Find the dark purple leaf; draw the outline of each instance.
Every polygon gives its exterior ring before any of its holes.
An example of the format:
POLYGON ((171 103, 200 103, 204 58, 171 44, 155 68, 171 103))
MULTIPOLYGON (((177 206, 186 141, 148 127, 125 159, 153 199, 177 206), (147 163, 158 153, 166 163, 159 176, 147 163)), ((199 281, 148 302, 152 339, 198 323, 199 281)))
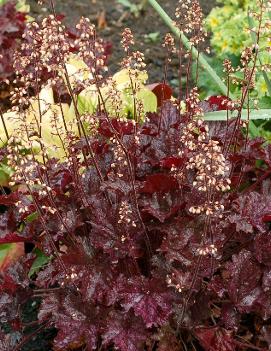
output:
POLYGON ((196 329, 195 334, 204 350, 207 351, 235 351, 236 349, 235 343, 232 337, 231 333, 224 329, 217 327, 213 327, 215 328, 200 328, 196 329))
POLYGON ((113 136, 116 132, 117 133, 121 135, 126 134, 133 134, 135 130, 135 128, 132 122, 122 122, 116 119, 111 119, 109 124, 108 119, 104 119, 100 121, 99 132, 100 134, 108 138, 113 136))
POLYGON ((236 231, 243 231, 246 233, 253 233, 255 228, 261 232, 265 232, 267 227, 264 221, 264 216, 269 214, 271 209, 271 195, 264 196, 258 193, 254 192, 249 193, 241 196, 234 202, 233 211, 236 212, 228 217, 230 222, 236 224, 236 231))
POLYGON ((104 334, 103 335, 103 344, 107 345, 114 343, 115 347, 116 347, 122 351, 136 351, 140 350, 144 348, 144 344, 147 340, 148 334, 141 319, 136 317, 130 312, 123 314, 114 312, 116 313, 112 313, 109 320, 104 334))
POLYGON ((262 275, 260 266, 254 258, 251 252, 246 250, 242 250, 238 255, 233 255, 232 262, 227 265, 228 266, 229 280, 227 286, 229 295, 232 301, 240 312, 248 312, 252 310, 255 302, 261 293, 261 289, 259 284, 261 279, 261 275, 262 275))
POLYGON ((240 315, 237 311, 233 304, 229 303, 224 303, 226 304, 223 304, 221 312, 221 319, 226 329, 230 330, 234 330, 237 331, 239 326, 240 319, 240 315))
POLYGON ((147 327, 157 326, 165 324, 172 312, 173 295, 161 281, 154 279, 149 280, 142 277, 135 277, 134 279, 130 280, 125 284, 124 281, 120 289, 120 293, 123 300, 122 305, 127 312, 132 308, 137 316, 141 316, 147 327))
POLYGON ((144 186, 141 190, 142 193, 147 193, 152 194, 157 192, 158 193, 168 193, 169 191, 178 189, 178 183, 176 179, 172 176, 166 175, 168 174, 158 173, 160 174, 156 174, 147 176, 144 186))
POLYGON ((53 295, 47 297, 42 303, 39 314, 39 319, 43 321, 53 317, 55 320, 55 324, 58 330, 58 334, 54 340, 54 347, 56 350, 60 350, 72 348, 73 349, 85 345, 87 351, 95 350, 96 348, 99 328, 99 323, 98 318, 95 317, 96 313, 95 309, 90 305, 85 306, 79 303, 78 302, 78 298, 74 295, 69 295, 65 294, 66 296, 51 294, 53 295))
POLYGON ((270 267, 271 267, 271 232, 267 232, 269 233, 261 233, 257 235, 254 242, 255 256, 259 262, 270 267))
POLYGON ((171 97, 173 92, 170 86, 166 84, 160 83, 154 83, 146 86, 149 89, 156 95, 157 99, 158 106, 161 106, 165 100, 169 100, 171 97))
POLYGON ((180 193, 175 192, 171 192, 164 195, 162 194, 153 193, 150 197, 149 195, 141 199, 139 202, 141 208, 142 214, 148 217, 153 217, 157 219, 162 223, 176 214, 180 210, 184 209, 185 205, 181 200, 180 193))
POLYGON ((12 194, 6 195, 0 195, 0 204, 3 205, 7 206, 14 205, 19 199, 18 194, 15 192, 10 193, 12 194))
POLYGON ((25 28, 26 22, 26 15, 17 11, 15 2, 8 2, 0 7, 0 57, 1 55, 0 63, 0 79, 1 81, 11 76, 14 72, 12 65, 13 61, 13 55, 18 46, 19 41, 22 37, 25 28))
POLYGON ((230 99, 225 96, 211 96, 205 100, 201 103, 203 108, 204 112, 210 112, 214 111, 227 110, 227 109, 232 110, 232 108, 228 106, 228 103, 231 102, 231 99, 230 99))
POLYGON ((165 168, 170 169, 173 167, 179 168, 180 167, 184 164, 185 160, 184 158, 172 157, 166 157, 160 161, 161 167, 165 168))

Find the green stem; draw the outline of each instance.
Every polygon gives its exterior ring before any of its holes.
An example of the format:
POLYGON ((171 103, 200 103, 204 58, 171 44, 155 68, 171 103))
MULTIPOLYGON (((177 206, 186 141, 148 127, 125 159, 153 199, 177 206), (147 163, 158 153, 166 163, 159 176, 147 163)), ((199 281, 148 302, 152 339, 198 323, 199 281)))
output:
MULTIPOLYGON (((207 72, 216 84, 220 91, 223 95, 227 96, 227 87, 206 60, 203 55, 198 52, 191 44, 187 37, 175 26, 172 20, 158 3, 156 0, 148 0, 149 4, 154 8, 172 32, 178 39, 180 38, 183 44, 187 50, 191 50, 193 58, 197 59, 202 68, 207 72)), ((231 93, 230 97, 234 100, 234 96, 231 93)))
POLYGON ((4 130, 7 140, 7 141, 9 140, 9 136, 5 122, 3 114, 1 108, 0 111, 0 115, 2 123, 4 130))

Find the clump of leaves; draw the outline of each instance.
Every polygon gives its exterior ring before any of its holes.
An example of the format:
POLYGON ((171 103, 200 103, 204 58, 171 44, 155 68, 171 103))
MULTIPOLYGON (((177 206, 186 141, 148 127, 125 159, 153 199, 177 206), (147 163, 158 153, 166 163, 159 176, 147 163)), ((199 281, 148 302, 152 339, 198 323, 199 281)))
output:
MULTIPOLYGON (((55 349, 72 349, 85 345, 87 350, 105 349, 113 344, 121 350, 143 350, 143 344, 157 344, 158 349, 172 342, 173 335, 177 333, 176 346, 180 343, 179 335, 202 345, 203 349, 226 347, 233 351, 241 341, 242 325, 246 317, 257 319, 259 331, 263 332, 271 315, 269 274, 271 203, 269 177, 271 173, 271 149, 263 147, 263 140, 247 141, 239 131, 234 143, 226 141, 227 128, 232 133, 233 125, 210 126, 210 134, 205 123, 193 123, 189 114, 180 114, 172 103, 166 103, 160 112, 149 115, 149 121, 141 125, 115 120, 113 125, 103 114, 96 118, 100 126, 98 134, 84 139, 76 141, 70 151, 69 162, 60 163, 55 158, 42 165, 31 159, 19 155, 18 163, 26 162, 19 172, 31 168, 32 176, 27 175, 27 188, 22 181, 19 189, 1 200, 8 207, 1 217, 1 243, 11 240, 31 242, 51 258, 40 271, 29 279, 28 273, 35 257, 34 253, 25 258, 2 277, 2 298, 5 302, 1 306, 2 321, 23 328, 15 302, 23 297, 42 295, 42 303, 39 314, 39 323, 58 327, 58 334, 54 341, 55 349), (219 152, 224 146, 228 151, 224 168, 225 178, 208 172, 209 167, 215 166, 219 152), (207 150, 204 154, 206 177, 203 182, 207 187, 207 192, 202 188, 197 159, 202 158, 201 150, 207 150), (36 210, 38 217, 30 223, 26 218, 36 210), (227 191, 228 178, 232 181, 231 190, 227 191), (193 125, 188 134, 187 123, 193 125), (190 336, 183 332, 189 327, 190 336), (93 153, 90 157, 89 146, 93 153)), ((253 345, 259 342, 259 333, 247 340, 253 345)))
MULTIPOLYGON (((133 105, 133 120, 122 115, 122 96, 111 78, 105 79, 101 72, 105 70, 103 47, 97 37, 95 29, 85 18, 78 25, 78 55, 90 69, 87 75, 69 75, 70 50, 61 24, 54 15, 45 19, 41 27, 37 24, 31 25, 33 39, 40 38, 38 51, 34 39, 32 51, 18 53, 17 67, 26 74, 21 82, 40 93, 43 70, 58 72, 45 82, 55 87, 60 81, 66 88, 67 100, 74 110, 74 118, 66 121, 61 99, 54 103, 58 107, 50 118, 52 134, 60 142, 54 147, 63 151, 61 158, 51 153, 44 142, 44 117, 50 104, 42 106, 41 94, 35 100, 39 107, 30 122, 26 114, 32 102, 25 88, 14 93, 19 126, 14 133, 6 132, 7 146, 3 153, 14 172, 8 186, 13 191, 0 197, 4 211, 0 218, 1 243, 20 242, 31 243, 34 249, 1 274, 0 294, 1 348, 5 350, 20 350, 29 338, 48 326, 55 326, 58 332, 52 343, 55 350, 108 350, 115 348, 123 351, 196 349, 211 350, 266 349, 270 339, 270 320, 271 316, 270 281, 271 163, 271 147, 259 138, 252 140, 248 139, 248 122, 242 120, 242 109, 249 93, 250 80, 243 87, 242 101, 232 101, 227 97, 213 97, 204 102, 200 102, 197 88, 187 89, 182 99, 173 100, 165 81, 152 87, 159 103, 158 112, 145 113, 138 93, 142 87, 138 79, 145 70, 143 54, 133 50, 134 38, 129 28, 124 30, 121 43, 126 54, 122 63, 129 77, 129 92, 133 105), (31 297, 41 298, 36 333, 25 336, 26 324, 21 318, 21 308, 31 297), (79 110, 78 97, 89 84, 95 85, 98 96, 97 110, 89 112, 79 110), (219 123, 203 121, 204 113, 222 109, 236 113, 236 118, 219 123), (34 76, 27 72, 28 63, 36 63, 34 76)), ((196 44, 201 33, 200 10, 196 1, 191 12, 199 32, 191 30, 192 42, 196 44)), ((166 67, 175 48, 173 38, 167 34, 164 45, 168 54, 166 67)))

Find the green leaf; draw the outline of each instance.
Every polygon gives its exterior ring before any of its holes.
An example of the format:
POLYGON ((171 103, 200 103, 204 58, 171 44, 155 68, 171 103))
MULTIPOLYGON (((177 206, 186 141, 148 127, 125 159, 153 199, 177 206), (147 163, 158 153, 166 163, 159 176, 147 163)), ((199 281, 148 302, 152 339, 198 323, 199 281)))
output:
POLYGON ((9 178, 7 174, 0 169, 0 186, 6 186, 8 183, 9 178))
POLYGON ((154 32, 152 32, 148 34, 145 34, 144 37, 145 42, 150 43, 148 42, 156 43, 159 39, 161 35, 162 34, 158 31, 154 32))
POLYGON ((24 244, 22 243, 9 243, 5 244, 0 244, 0 272, 4 270, 21 256, 24 254, 24 244))
POLYGON ((143 6, 142 4, 134 4, 129 0, 117 0, 118 3, 122 5, 126 8, 137 17, 138 17, 143 6))
POLYGON ((261 71, 262 74, 266 83, 269 95, 271 98, 271 82, 267 75, 267 73, 265 71, 261 71))
POLYGON ((42 251, 37 248, 35 248, 33 252, 36 256, 36 258, 33 263, 28 274, 28 275, 30 278, 35 274, 42 268, 50 261, 50 257, 46 256, 42 251))
POLYGON ((271 97, 269 96, 266 96, 262 97, 259 101, 259 105, 257 106, 261 109, 270 109, 271 107, 271 97))
POLYGON ((152 91, 145 87, 142 87, 138 93, 136 94, 138 99, 142 101, 144 110, 144 113, 151 112, 155 112, 157 109, 157 100, 156 96, 152 91))
POLYGON ((32 213, 26 217, 25 222, 30 223, 37 219, 39 216, 37 211, 36 211, 32 213))
POLYGON ((1 264, 6 257, 8 253, 12 247, 13 244, 1 244, 0 247, 0 266, 1 264))
POLYGON ((249 123, 249 134, 251 138, 255 138, 259 136, 260 136, 260 129, 259 127, 254 124, 256 123, 249 123))
MULTIPOLYGON (((248 14, 247 19, 248 17, 248 22, 252 39, 255 45, 256 43, 257 45, 257 37, 255 33, 252 29, 254 28, 254 22, 252 17, 248 14)), ((269 95, 271 98, 271 82, 269 78, 268 77, 266 72, 262 70, 260 70, 264 78, 265 82, 266 83, 269 95)), ((261 59, 259 58, 260 65, 262 65, 261 59)))
POLYGON ((14 173, 13 169, 4 163, 1 163, 0 165, 0 169, 6 173, 6 174, 10 176, 14 173))
MULTIPOLYGON (((17 11, 25 13, 29 13, 30 11, 30 5, 28 5, 26 4, 26 0, 18 0, 16 6, 17 11)), ((0 0, 0 6, 2 6, 8 2, 8 0, 0 0)))
POLYGON ((16 3, 16 8, 19 12, 28 13, 30 12, 30 5, 27 5, 25 0, 18 0, 17 5, 16 3))
POLYGON ((13 174, 13 170, 10 167, 3 163, 0 163, 0 184, 1 186, 5 186, 7 185, 11 175, 13 174))
MULTIPOLYGON (((271 119, 271 109, 260 109, 258 110, 251 110, 249 114, 249 120, 261 120, 271 119)), ((218 111, 206 113, 203 118, 207 121, 226 121, 227 119, 227 111, 223 110, 224 111, 218 111)), ((244 109, 242 111, 241 119, 243 120, 247 120, 248 118, 248 110, 244 109)), ((233 112, 229 111, 229 118, 236 118, 237 116, 237 112, 235 111, 233 112)))
POLYGON ((96 108, 96 106, 94 102, 93 104, 93 100, 90 96, 84 95, 79 95, 77 101, 77 106, 78 110, 81 115, 86 113, 93 114, 96 108))

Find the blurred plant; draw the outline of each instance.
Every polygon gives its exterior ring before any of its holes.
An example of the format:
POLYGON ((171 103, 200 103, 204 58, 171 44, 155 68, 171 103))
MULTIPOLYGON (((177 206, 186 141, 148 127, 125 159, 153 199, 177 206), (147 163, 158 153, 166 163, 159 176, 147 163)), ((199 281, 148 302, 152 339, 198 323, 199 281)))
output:
POLYGON ((23 256, 25 252, 23 243, 12 243, 8 244, 1 244, 0 247, 0 272, 2 272, 15 262, 22 256, 23 256))
POLYGON ((152 33, 145 34, 144 37, 145 42, 148 42, 146 43, 150 42, 155 43, 160 39, 161 35, 161 33, 159 32, 150 32, 152 33))
POLYGON ((26 14, 17 10, 14 2, 8 2, 0 7, 0 20, 1 24, 0 31, 0 82, 1 82, 10 77, 14 73, 12 65, 13 63, 13 55, 15 51, 18 46, 19 41, 22 37, 23 32, 25 28, 26 20, 26 14))
POLYGON ((212 36, 211 43, 217 55, 233 55, 240 56, 242 51, 249 45, 252 45, 250 35, 247 30, 248 26, 247 18, 249 7, 253 7, 255 10, 256 4, 256 0, 248 1, 234 1, 220 0, 216 1, 223 6, 214 7, 206 19, 207 28, 212 31, 212 36))
POLYGON ((0 109, 1 111, 5 110, 10 107, 10 94, 11 86, 9 85, 9 81, 14 79, 13 58, 14 53, 19 45, 25 28, 25 24, 27 20, 29 20, 28 12, 29 8, 24 1, 17 2, 16 8, 14 1, 4 2, 0 8, 0 109))
MULTIPOLYGON (((241 59, 242 54, 247 47, 251 47, 255 42, 255 33, 259 24, 258 18, 253 15, 253 12, 258 11, 258 4, 257 0, 249 1, 237 1, 219 0, 224 5, 221 7, 215 7, 208 16, 206 20, 207 27, 212 33, 211 44, 216 56, 222 60, 230 56, 239 64, 241 59)), ((262 29, 266 29, 266 33, 262 33, 261 37, 258 43, 258 58, 257 63, 258 69, 255 75, 255 85, 253 88, 252 96, 260 100, 263 97, 268 95, 270 98, 271 88, 268 91, 268 83, 270 86, 270 67, 271 63, 270 56, 270 39, 268 33, 270 33, 270 9, 267 8, 261 20, 261 24, 262 29)), ((232 78, 237 82, 244 77, 241 72, 235 72, 232 78)), ((236 87, 232 87, 235 95, 240 95, 240 85, 236 87)), ((270 107, 271 105, 271 97, 270 99, 270 107)))
POLYGON ((139 17, 142 11, 145 9, 147 2, 146 0, 140 0, 140 2, 138 3, 134 3, 129 0, 117 0, 117 3, 122 5, 127 9, 129 10, 131 14, 132 14, 136 17, 139 17))
MULTIPOLYGON (((113 75, 111 82, 107 81, 105 85, 100 89, 100 93, 104 99, 106 108, 108 112, 113 114, 115 113, 112 99, 108 98, 112 87, 116 90, 121 100, 121 106, 119 106, 118 116, 125 118, 134 118, 134 109, 135 109, 133 97, 133 87, 130 75, 133 74, 137 74, 137 72, 130 71, 126 69, 122 69, 122 70, 113 75)), ((141 101, 144 115, 148 112, 156 112, 157 106, 157 99, 155 95, 145 84, 148 78, 147 72, 146 71, 136 76, 137 91, 135 95, 136 100, 141 101)), ((87 113, 93 114, 96 110, 99 104, 99 93, 94 83, 85 89, 78 95, 78 109, 80 114, 87 113)))
POLYGON ((26 0, 19 0, 15 1, 5 0, 0 0, 0 6, 4 6, 3 5, 9 2, 13 2, 16 3, 16 7, 17 11, 19 11, 25 13, 29 13, 30 9, 30 5, 26 4, 26 0))
POLYGON ((144 34, 144 41, 147 43, 156 43, 161 37, 161 33, 159 32, 150 32, 152 33, 144 34))

